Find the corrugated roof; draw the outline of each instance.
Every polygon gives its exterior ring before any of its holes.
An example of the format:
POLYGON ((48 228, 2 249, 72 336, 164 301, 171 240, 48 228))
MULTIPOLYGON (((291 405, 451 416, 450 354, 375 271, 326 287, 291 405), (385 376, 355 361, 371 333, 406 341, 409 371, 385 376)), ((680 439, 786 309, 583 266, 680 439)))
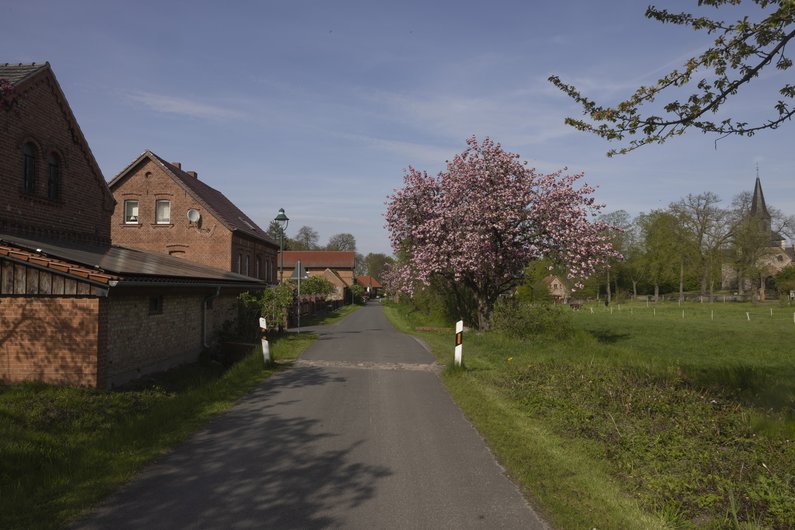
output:
POLYGON ((30 240, 0 233, 0 243, 34 253, 41 260, 53 259, 53 263, 61 260, 82 266, 96 274, 110 275, 122 282, 142 283, 165 282, 177 280, 205 283, 218 283, 264 285, 264 283, 254 278, 209 267, 185 260, 162 254, 115 246, 99 246, 84 244, 30 240))
POLYGON ((109 182, 111 188, 122 179, 137 165, 145 158, 149 158, 160 164, 168 174, 219 220, 226 228, 232 231, 237 231, 278 247, 277 243, 249 217, 219 191, 206 184, 198 178, 190 175, 149 150, 147 150, 109 182))
POLYGON ((0 63, 0 79, 4 79, 15 85, 20 83, 29 77, 44 69, 49 68, 49 63, 34 63, 29 64, 17 63, 0 63))
POLYGON ((284 251, 284 268, 294 268, 299 259, 304 267, 313 268, 353 269, 355 265, 355 252, 351 251, 284 251))

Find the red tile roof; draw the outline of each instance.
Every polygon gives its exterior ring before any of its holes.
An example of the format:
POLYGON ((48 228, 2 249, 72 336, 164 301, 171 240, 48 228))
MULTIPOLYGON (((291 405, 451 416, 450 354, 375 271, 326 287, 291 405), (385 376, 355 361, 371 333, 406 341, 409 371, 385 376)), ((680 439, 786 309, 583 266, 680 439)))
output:
POLYGON ((356 253, 352 251, 284 251, 284 268, 286 269, 295 267, 299 259, 303 266, 307 268, 353 269, 355 265, 355 257, 356 253))
POLYGON ((357 284, 367 287, 378 288, 382 288, 382 285, 374 278, 370 276, 356 276, 355 280, 357 284))
POLYGON ((168 282, 186 284, 238 285, 256 287, 264 285, 262 281, 235 273, 213 268, 171 256, 122 247, 60 242, 36 241, 0 233, 0 256, 6 256, 12 260, 47 268, 57 272, 104 284, 111 284, 115 280, 120 285, 160 284, 168 282))

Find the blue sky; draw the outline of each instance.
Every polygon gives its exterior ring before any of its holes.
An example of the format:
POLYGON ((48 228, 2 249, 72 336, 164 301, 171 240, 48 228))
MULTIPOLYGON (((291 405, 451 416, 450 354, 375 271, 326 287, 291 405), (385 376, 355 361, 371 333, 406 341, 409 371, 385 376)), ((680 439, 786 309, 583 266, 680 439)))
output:
MULTIPOLYGON (((489 136, 545 173, 567 166, 571 172, 583 171, 608 211, 624 209, 633 214, 663 207, 687 194, 713 190, 728 204, 736 193, 752 190, 757 163, 768 203, 795 215, 795 122, 750 138, 729 138, 716 142, 695 130, 662 146, 649 146, 623 157, 606 158, 611 144, 563 125, 564 118, 580 110, 545 79, 555 73, 601 102, 614 103, 628 96, 639 84, 649 84, 710 43, 706 35, 644 19, 646 3, 635 0, 538 2, 520 1, 229 1, 0 1, 0 62, 50 61, 106 179, 111 179, 146 148, 199 173, 199 177, 225 194, 264 228, 282 207, 291 219, 288 234, 307 224, 319 232, 322 245, 335 233, 352 232, 361 252, 390 252, 383 216, 385 197, 402 184, 403 170, 410 165, 436 174, 450 157, 464 149, 468 135, 489 136)), ((775 87, 792 77, 792 72, 770 72, 743 91, 727 110, 746 117, 768 116, 775 87)), ((694 10, 696 1, 666 1, 669 10, 694 10)))

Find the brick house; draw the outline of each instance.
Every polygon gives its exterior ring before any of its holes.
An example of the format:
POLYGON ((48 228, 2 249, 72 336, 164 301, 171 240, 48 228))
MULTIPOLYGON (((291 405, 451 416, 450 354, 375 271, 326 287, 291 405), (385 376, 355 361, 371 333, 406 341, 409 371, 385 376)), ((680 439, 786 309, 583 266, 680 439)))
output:
POLYGON ((48 63, 27 65, 0 64, 0 176, 0 233, 17 233, 36 237, 59 238, 96 243, 110 243, 110 220, 115 202, 61 89, 48 63))
POLYGON ((265 287, 259 280, 168 256, 111 245, 111 219, 115 201, 48 63, 21 65, 0 64, 0 381, 39 380, 52 383, 107 387, 120 384, 147 373, 195 360, 198 354, 212 343, 223 324, 236 316, 236 298, 241 291, 265 287))
POLYGON ((313 276, 322 276, 329 280, 336 287, 336 293, 333 299, 344 300, 345 289, 353 285, 356 253, 352 251, 319 251, 284 251, 284 280, 287 281, 295 268, 299 260, 308 275, 313 276))
POLYGON ((114 243, 129 247, 167 254, 220 269, 238 273, 272 283, 276 282, 276 262, 279 245, 250 218, 221 193, 200 180, 194 171, 183 171, 180 163, 169 163, 148 149, 110 181, 109 186, 119 206, 114 213, 111 225, 111 233, 114 243))
POLYGON ((374 298, 380 296, 383 288, 381 283, 376 279, 371 276, 367 275, 360 275, 355 277, 356 284, 360 285, 365 288, 366 293, 369 298, 374 298))
POLYGON ((557 302, 561 302, 565 303, 568 299, 569 293, 564 281, 557 275, 548 275, 541 280, 546 287, 549 296, 557 302))

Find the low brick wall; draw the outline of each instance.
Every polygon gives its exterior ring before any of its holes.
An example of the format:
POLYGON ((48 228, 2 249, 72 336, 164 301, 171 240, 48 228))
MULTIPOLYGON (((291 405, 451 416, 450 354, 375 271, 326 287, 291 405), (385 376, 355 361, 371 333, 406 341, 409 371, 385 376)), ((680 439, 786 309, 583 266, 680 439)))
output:
MULTIPOLYGON (((177 289, 150 292, 135 292, 117 296, 112 292, 108 300, 108 381, 111 386, 121 384, 149 373, 160 371, 182 364, 196 361, 204 348, 203 340, 205 336, 202 307, 210 292, 198 291, 183 292, 177 289), (150 300, 151 296, 162 296, 162 312, 150 314, 150 300)), ((206 321, 206 336, 211 343, 226 320, 233 320, 236 316, 236 294, 223 294, 212 300, 212 307, 207 310, 206 321)))
POLYGON ((83 386, 98 386, 98 367, 102 360, 102 335, 100 313, 101 299, 94 297, 12 297, 0 297, 0 379, 10 382, 29 380, 83 386))

